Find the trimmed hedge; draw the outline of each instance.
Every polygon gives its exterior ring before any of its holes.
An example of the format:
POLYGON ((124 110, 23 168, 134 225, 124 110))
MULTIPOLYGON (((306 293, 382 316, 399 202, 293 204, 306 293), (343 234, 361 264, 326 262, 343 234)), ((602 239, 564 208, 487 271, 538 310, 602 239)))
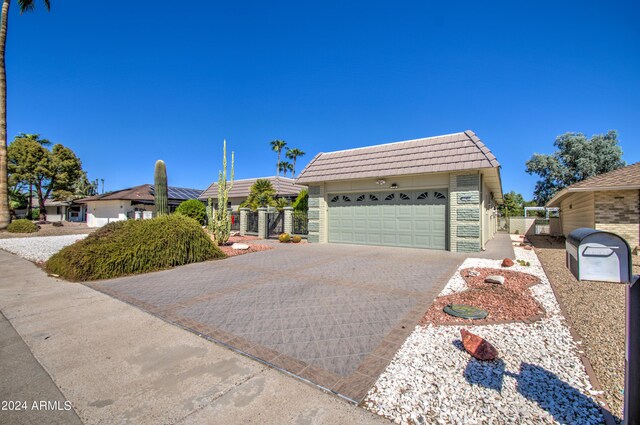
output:
POLYGON ((160 270, 172 267, 224 257, 225 255, 213 242, 196 221, 183 215, 173 214, 148 220, 130 220, 111 223, 94 232, 87 237, 63 249, 49 259, 45 266, 47 271, 73 281, 83 281, 114 278, 125 275, 136 274, 160 270))
POLYGON ((8 225, 7 230, 12 233, 33 233, 38 231, 38 226, 34 224, 34 223, 27 219, 18 219, 13 221, 8 225))
POLYGON ((206 209, 204 204, 200 201, 196 199, 192 199, 183 202, 179 204, 175 211, 175 213, 184 215, 188 217, 192 218, 199 222, 201 225, 205 225, 206 215, 206 209))

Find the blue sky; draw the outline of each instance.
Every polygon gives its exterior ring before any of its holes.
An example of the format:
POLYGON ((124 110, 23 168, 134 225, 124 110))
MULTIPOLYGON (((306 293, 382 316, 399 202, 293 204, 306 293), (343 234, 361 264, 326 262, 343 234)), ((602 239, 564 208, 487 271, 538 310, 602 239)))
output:
POLYGON ((555 136, 571 130, 591 135, 617 128, 627 163, 640 161, 640 4, 636 1, 428 2, 336 1, 314 2, 197 2, 186 7, 170 1, 115 3, 54 0, 49 14, 38 1, 37 11, 20 16, 15 1, 11 12, 7 50, 9 138, 21 132, 35 133, 76 150, 91 178, 104 178, 107 191, 152 182, 155 159, 166 160, 170 185, 203 188, 218 176, 223 138, 236 154, 236 178, 274 175, 276 158, 267 143, 277 138, 308 153, 297 166, 300 170, 316 153, 463 131, 472 128, 501 161, 504 191, 517 190, 530 199, 536 178, 524 173, 524 163, 534 152, 552 153, 555 136))

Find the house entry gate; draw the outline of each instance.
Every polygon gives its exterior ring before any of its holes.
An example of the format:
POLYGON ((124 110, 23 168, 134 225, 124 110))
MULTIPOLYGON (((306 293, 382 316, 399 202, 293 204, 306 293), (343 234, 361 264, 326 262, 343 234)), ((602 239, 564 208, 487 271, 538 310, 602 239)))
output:
POLYGON ((276 238, 282 233, 284 233, 284 211, 269 212, 266 214, 267 220, 267 236, 270 238, 274 237, 276 238))

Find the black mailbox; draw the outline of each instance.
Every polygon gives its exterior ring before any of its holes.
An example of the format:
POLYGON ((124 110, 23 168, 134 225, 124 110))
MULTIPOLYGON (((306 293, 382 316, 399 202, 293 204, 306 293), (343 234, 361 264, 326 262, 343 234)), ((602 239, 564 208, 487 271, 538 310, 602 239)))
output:
POLYGON ((577 280, 586 280, 630 283, 632 276, 631 250, 625 239, 613 233, 587 228, 578 228, 568 234, 566 241, 566 265, 577 280))

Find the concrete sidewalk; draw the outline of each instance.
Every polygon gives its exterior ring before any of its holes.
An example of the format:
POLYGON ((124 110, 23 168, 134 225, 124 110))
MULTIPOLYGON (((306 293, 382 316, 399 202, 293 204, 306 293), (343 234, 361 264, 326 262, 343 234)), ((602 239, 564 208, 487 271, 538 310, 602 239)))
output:
MULTIPOLYGON (((0 250, 0 309, 60 390, 60 395, 70 401, 81 420, 88 424, 106 423, 167 424, 226 424, 245 423, 280 424, 389 423, 387 421, 286 375, 84 286, 47 277, 44 272, 31 263, 0 250)), ((0 423, 10 423, 7 413, 0 411, 0 423)), ((68 423, 51 414, 49 423, 68 423)), ((4 367, 11 360, 3 355, 0 361, 4 367)))

